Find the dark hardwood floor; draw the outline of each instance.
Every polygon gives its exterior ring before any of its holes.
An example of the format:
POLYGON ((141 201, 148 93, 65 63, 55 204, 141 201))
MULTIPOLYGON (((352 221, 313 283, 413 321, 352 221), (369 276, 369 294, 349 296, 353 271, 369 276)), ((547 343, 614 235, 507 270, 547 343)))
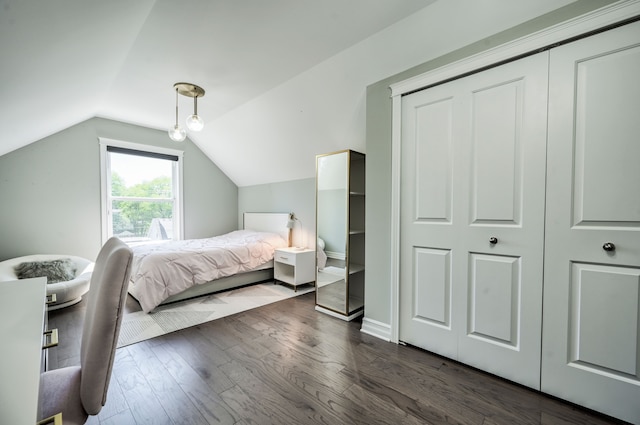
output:
MULTIPOLYGON (((611 424, 619 422, 415 348, 388 343, 360 332, 361 323, 356 321, 348 323, 314 311, 314 294, 310 293, 118 349, 106 406, 98 416, 90 418, 88 424, 243 424, 499 424, 611 424)), ((60 345, 49 353, 51 368, 79 364, 79 344, 85 301, 75 306, 49 313, 49 325, 60 329, 60 345)), ((127 308, 130 312, 137 309, 137 303, 130 297, 127 308)))

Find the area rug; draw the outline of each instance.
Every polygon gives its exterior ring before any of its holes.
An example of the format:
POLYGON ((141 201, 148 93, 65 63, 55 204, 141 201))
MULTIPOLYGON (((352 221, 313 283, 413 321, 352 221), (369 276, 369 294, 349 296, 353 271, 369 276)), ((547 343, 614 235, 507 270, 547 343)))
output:
POLYGON ((157 307, 152 313, 147 314, 141 311, 126 314, 123 318, 118 343, 118 348, 182 329, 289 298, 314 291, 314 285, 306 285, 299 287, 297 291, 286 285, 277 285, 272 282, 266 282, 179 302, 157 307))

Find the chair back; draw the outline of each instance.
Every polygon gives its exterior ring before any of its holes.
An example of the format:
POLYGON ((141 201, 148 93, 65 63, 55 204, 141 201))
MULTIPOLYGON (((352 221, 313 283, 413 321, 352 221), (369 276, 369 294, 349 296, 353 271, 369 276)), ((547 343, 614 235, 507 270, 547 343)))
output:
POLYGON ((112 237, 103 246, 99 252, 91 279, 90 288, 87 299, 87 304, 81 344, 81 371, 80 396, 85 411, 91 415, 97 414, 105 403, 111 375, 121 323, 124 313, 124 303, 126 299, 133 255, 131 249, 118 238, 112 237))

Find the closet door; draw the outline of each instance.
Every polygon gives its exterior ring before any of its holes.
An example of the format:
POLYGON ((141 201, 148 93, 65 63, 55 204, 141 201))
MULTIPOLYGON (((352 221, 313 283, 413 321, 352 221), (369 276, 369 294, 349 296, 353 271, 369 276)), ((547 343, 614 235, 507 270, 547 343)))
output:
POLYGON ((452 358, 534 388, 539 388, 542 299, 546 125, 548 54, 543 53, 406 96, 402 105, 402 152, 400 318, 400 340, 452 358))
POLYGON ((464 249, 460 232, 458 208, 454 207, 454 195, 459 191, 454 186, 454 168, 459 171, 458 160, 454 154, 458 149, 455 143, 454 126, 454 117, 459 116, 459 98, 463 93, 455 84, 449 83, 406 96, 402 99, 402 138, 400 268, 400 313, 399 340, 457 360, 458 350, 458 331, 461 319, 454 308, 454 271, 456 282, 460 277, 452 262, 464 249))
POLYGON ((544 319, 542 367, 542 390, 546 392, 634 423, 640 423, 640 86, 640 23, 635 23, 554 49, 550 61, 550 77, 548 187, 545 257, 544 319))

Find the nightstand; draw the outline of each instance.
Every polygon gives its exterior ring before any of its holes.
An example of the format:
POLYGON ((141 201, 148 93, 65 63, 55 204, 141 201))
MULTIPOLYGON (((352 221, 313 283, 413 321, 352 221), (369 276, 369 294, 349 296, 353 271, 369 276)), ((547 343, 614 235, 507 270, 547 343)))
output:
POLYGON ((304 284, 313 282, 315 279, 315 251, 310 249, 290 248, 281 248, 275 250, 274 259, 274 276, 275 280, 292 285, 296 291, 298 286, 304 284))

